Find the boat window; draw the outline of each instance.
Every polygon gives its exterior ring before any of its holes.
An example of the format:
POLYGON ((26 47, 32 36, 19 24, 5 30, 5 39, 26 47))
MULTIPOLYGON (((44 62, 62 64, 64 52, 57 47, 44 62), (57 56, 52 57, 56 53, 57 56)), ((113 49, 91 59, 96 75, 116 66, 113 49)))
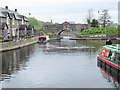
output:
POLYGON ((112 51, 110 51, 108 57, 108 59, 111 59, 112 53, 113 55, 112 51))
POLYGON ((111 51, 104 49, 103 48, 100 54, 102 56, 106 58, 108 58, 109 52, 111 51))
POLYGON ((112 52, 112 56, 111 54, 110 59, 114 61, 115 59, 115 52, 112 52))
POLYGON ((115 58, 115 62, 120 64, 120 53, 116 53, 115 58))

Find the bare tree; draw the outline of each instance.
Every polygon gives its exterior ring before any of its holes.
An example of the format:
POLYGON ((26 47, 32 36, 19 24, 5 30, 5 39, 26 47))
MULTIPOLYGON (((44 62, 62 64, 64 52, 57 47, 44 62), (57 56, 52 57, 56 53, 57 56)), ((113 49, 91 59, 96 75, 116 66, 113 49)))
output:
POLYGON ((112 17, 110 17, 108 12, 110 12, 108 10, 103 10, 101 15, 100 13, 100 19, 101 23, 103 26, 104 29, 108 23, 109 21, 110 23, 110 18, 112 17))
POLYGON ((91 23, 93 18, 94 18, 93 9, 88 9, 87 19, 87 23, 90 24, 91 23))

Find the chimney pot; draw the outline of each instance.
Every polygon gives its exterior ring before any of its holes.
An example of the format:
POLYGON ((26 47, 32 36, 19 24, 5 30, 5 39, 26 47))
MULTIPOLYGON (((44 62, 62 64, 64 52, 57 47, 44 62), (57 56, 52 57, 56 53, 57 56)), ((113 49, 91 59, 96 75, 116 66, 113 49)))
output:
POLYGON ((17 9, 15 9, 15 12, 17 12, 17 9))
POLYGON ((8 6, 5 6, 6 9, 8 9, 8 6))

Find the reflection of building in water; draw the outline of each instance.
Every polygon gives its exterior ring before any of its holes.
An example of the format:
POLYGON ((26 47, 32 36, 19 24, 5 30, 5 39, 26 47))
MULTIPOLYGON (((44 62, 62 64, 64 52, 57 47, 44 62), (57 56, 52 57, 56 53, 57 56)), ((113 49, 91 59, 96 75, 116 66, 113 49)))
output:
POLYGON ((120 81, 118 75, 117 76, 112 74, 113 73, 108 73, 108 72, 101 68, 100 68, 102 75, 107 81, 108 79, 108 82, 111 82, 117 89, 118 87, 118 90, 120 89, 120 81))
POLYGON ((32 46, 25 47, 18 50, 15 50, 2 53, 2 79, 3 79, 7 78, 5 79, 10 78, 7 76, 9 76, 17 71, 19 71, 19 70, 24 68, 25 66, 26 68, 26 63, 31 53, 33 53, 34 45, 30 45, 32 46))

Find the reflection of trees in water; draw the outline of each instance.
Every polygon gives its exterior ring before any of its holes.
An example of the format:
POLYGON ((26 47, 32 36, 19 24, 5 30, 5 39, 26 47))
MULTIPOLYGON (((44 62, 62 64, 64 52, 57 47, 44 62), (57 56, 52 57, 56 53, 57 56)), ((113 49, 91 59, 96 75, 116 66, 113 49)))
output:
MULTIPOLYGON (((80 43, 86 46, 88 46, 95 47, 97 51, 98 50, 101 48, 101 47, 105 45, 106 40, 81 40, 76 43, 80 43)), ((118 42, 118 40, 112 40, 113 44, 117 44, 118 42)))
POLYGON ((39 44, 39 48, 42 48, 43 50, 43 52, 54 53, 71 53, 84 52, 90 52, 88 53, 93 52, 95 52, 96 51, 94 47, 87 47, 83 45, 79 44, 76 44, 76 41, 75 43, 65 42, 67 43, 62 42, 58 42, 57 45, 52 44, 54 43, 51 44, 51 42, 49 43, 43 44, 39 44))
POLYGON ((103 46, 105 41, 103 40, 82 40, 78 42, 79 44, 79 42, 84 45, 87 46, 96 47, 96 49, 98 49, 103 46))
POLYGON ((120 81, 118 75, 113 75, 112 73, 108 73, 108 72, 101 68, 100 68, 102 75, 106 80, 109 80, 107 81, 111 83, 117 88, 119 89, 117 90, 120 90, 120 81))
POLYGON ((48 43, 53 46, 51 48, 49 45, 45 45, 44 48, 44 52, 93 52, 97 51, 102 47, 105 42, 106 41, 100 40, 68 40, 64 41, 66 40, 60 40, 62 41, 57 42, 59 41, 55 42, 57 41, 52 41, 48 43))
POLYGON ((43 52, 55 52, 59 53, 57 52, 62 53, 70 53, 83 52, 95 52, 95 48, 81 48, 77 49, 73 48, 45 48, 44 47, 43 52))
POLYGON ((22 68, 26 67, 26 63, 31 53, 33 53, 34 45, 32 45, 27 47, 26 47, 16 50, 5 52, 2 53, 2 78, 5 79, 3 78, 8 78, 8 76, 9 76, 13 73, 15 73, 15 71, 18 71, 22 68))
MULTIPOLYGON (((44 44, 40 44, 41 48, 43 48, 43 52, 62 52, 60 53, 64 52, 66 53, 69 52, 99 52, 100 48, 104 45, 105 45, 106 40, 68 40, 64 41, 66 40, 62 40, 60 41, 51 41, 48 43, 44 44)), ((117 40, 113 40, 113 43, 117 43, 117 40)))

